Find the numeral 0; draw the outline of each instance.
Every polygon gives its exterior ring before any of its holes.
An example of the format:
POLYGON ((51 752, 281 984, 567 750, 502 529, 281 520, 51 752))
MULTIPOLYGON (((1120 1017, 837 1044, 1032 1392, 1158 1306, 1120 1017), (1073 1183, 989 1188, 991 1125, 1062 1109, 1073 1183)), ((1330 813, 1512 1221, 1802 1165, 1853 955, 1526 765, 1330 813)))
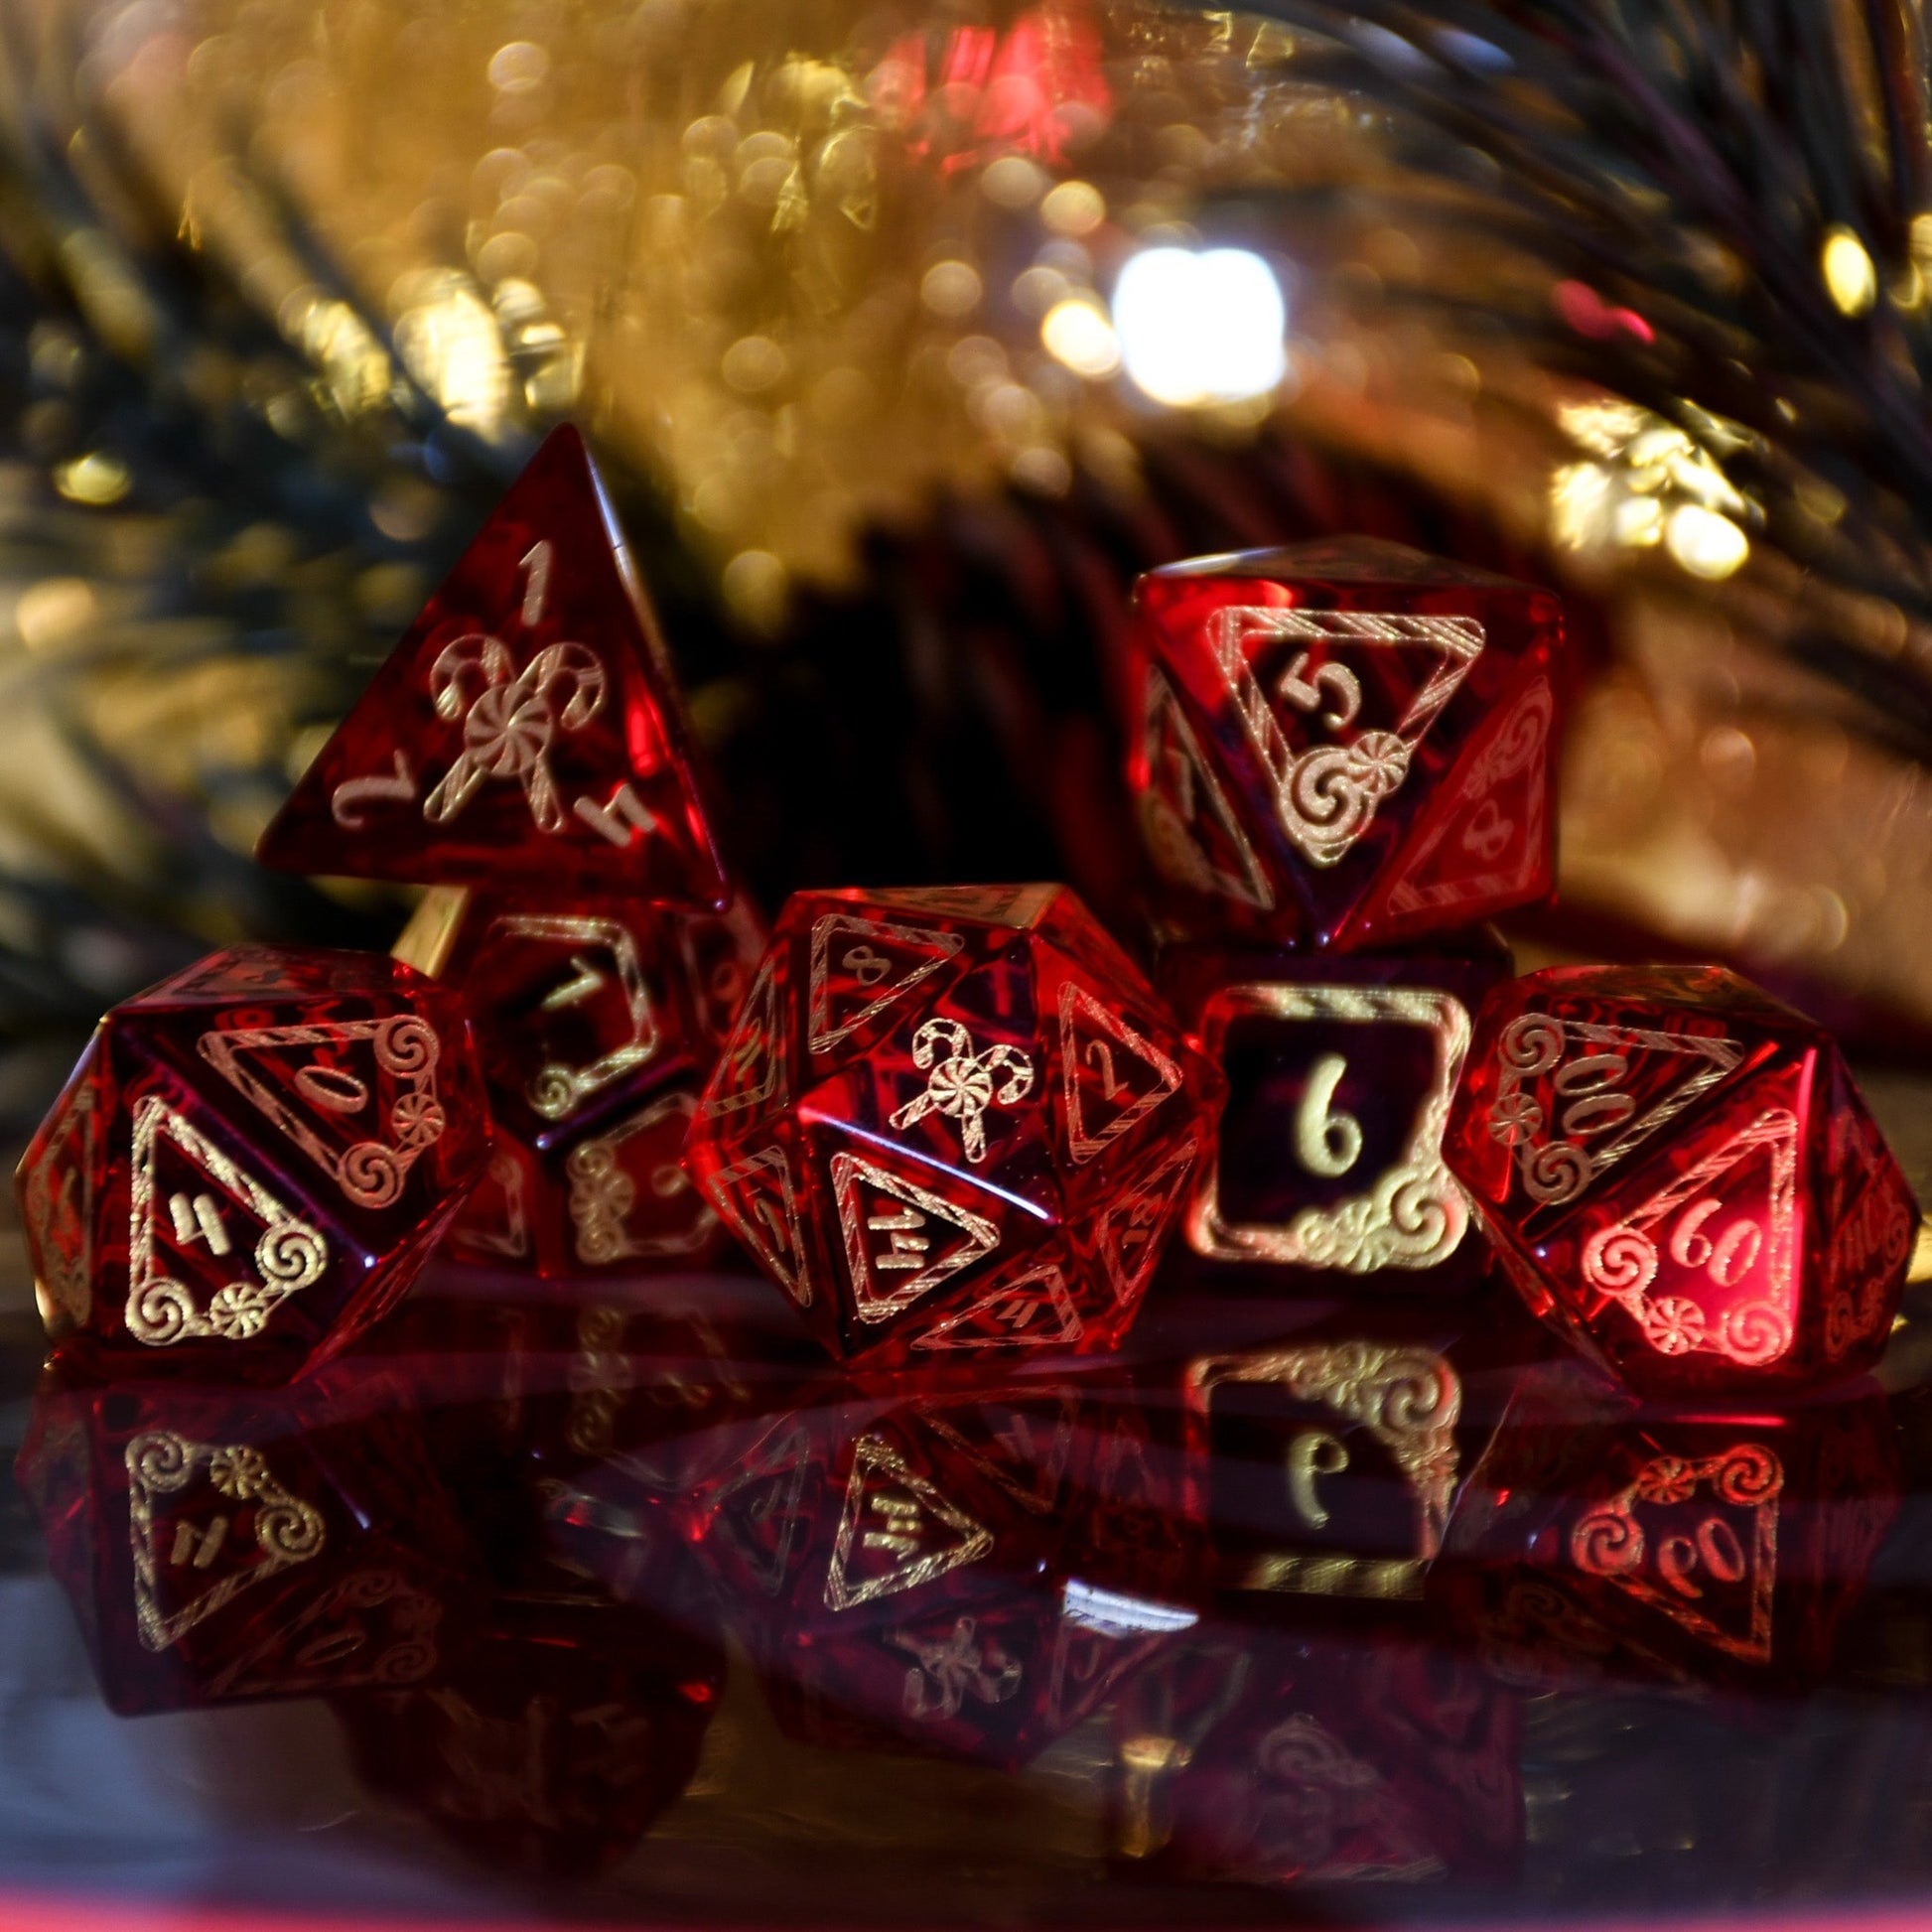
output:
POLYGON ((1635 1098, 1619 1088, 1628 1071, 1627 1056, 1620 1054, 1595 1054, 1564 1064, 1552 1082, 1557 1093, 1570 1100, 1561 1118, 1561 1132, 1568 1138, 1583 1139, 1613 1130, 1628 1121, 1635 1111, 1635 1098))

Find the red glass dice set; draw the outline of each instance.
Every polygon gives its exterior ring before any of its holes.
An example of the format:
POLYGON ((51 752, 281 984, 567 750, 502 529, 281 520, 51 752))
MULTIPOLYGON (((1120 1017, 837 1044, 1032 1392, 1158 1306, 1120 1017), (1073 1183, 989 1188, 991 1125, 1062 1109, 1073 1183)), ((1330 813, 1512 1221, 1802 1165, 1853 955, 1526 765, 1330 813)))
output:
MULTIPOLYGON (((1485 920, 1551 891, 1562 616, 1552 595, 1380 542, 1325 543, 1173 565, 1142 580, 1125 673, 1132 788, 1157 885, 1151 979, 1063 886, 801 891, 767 931, 715 839, 667 660, 582 442, 566 428, 547 441, 262 837, 265 864, 427 887, 395 957, 244 946, 216 954, 109 1013, 19 1167, 22 1214, 62 1384, 25 1454, 69 1588, 135 1618, 140 1670, 102 1666, 123 1709, 165 1706, 170 1672, 225 1697, 262 1685, 408 1690, 418 1678, 374 1648, 382 1612, 428 1645, 470 1554, 434 1480, 407 1511, 328 1436, 360 1371, 406 1374, 410 1349, 485 1347, 564 1368, 473 1404, 446 1466, 516 1467, 594 1546, 570 1560, 602 1575, 601 1524, 651 1522, 613 1548, 694 1550, 795 1730, 880 1732, 1019 1762, 1159 1650, 1173 1685, 1214 1681, 1221 1663, 1167 1643, 1194 1620, 1177 1602, 1292 1598, 1400 1614, 1457 1539, 1504 1583, 1464 1606, 1487 1647, 1617 1646, 1630 1613, 1663 1622, 1632 1644, 1770 1658, 1776 1512, 1804 1493, 1815 1428, 1761 1410, 1868 1371, 1890 1332, 1918 1223, 1910 1190, 1826 1032, 1719 968, 1563 967, 1522 976, 1485 920), (749 1386, 678 1299, 736 1243, 777 1288, 767 1310, 844 1366, 749 1386), (1495 1278, 1610 1379, 1563 1413, 1477 1400, 1482 1370, 1539 1352, 1495 1278), (1237 1298, 1261 1323, 1241 1346, 1119 1359, 1166 1257, 1172 1305, 1237 1298), (295 1380, 308 1434, 267 1442, 236 1385, 295 1380), (512 1299, 418 1297, 385 1323, 435 1251, 512 1299), (333 1515, 397 1524, 393 1547, 336 1577, 333 1515), (653 1349, 699 1369, 637 1380, 653 1349)), ((1432 1748, 1468 1756, 1469 1816, 1429 1826, 1400 1772, 1364 1769, 1389 1687, 1347 1697, 1288 1651, 1197 1725, 1128 1711, 1122 1832, 1262 1872, 1496 1857, 1514 1829, 1486 1798, 1508 1703, 1458 1704, 1432 1748), (1320 1787, 1323 1833, 1289 1829, 1320 1787)), ((702 1656, 665 1677, 570 1653, 548 1700, 662 1727, 687 1772, 718 1680, 702 1656)), ((605 1719, 559 1740, 548 1814, 589 1819, 618 1760, 605 1719)), ((481 1738, 515 1716, 486 1661, 473 1691, 435 1693, 439 1725, 481 1738)), ((1853 1470, 1881 1527, 1888 1480, 1880 1455, 1853 1470)), ((354 1721, 366 1749, 391 1757, 381 1712, 354 1721)), ((624 1798, 643 1817, 665 1798, 649 1779, 624 1798)))

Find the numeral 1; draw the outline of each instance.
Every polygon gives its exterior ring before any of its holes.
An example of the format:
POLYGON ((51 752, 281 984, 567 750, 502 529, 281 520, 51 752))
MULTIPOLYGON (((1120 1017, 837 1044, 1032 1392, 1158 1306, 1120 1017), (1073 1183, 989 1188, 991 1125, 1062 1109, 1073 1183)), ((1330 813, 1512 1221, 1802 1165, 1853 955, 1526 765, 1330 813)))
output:
POLYGON ((525 627, 533 626, 541 620, 546 603, 548 582, 553 556, 553 546, 549 539, 541 539, 528 550, 520 561, 520 566, 527 574, 520 619, 525 627))

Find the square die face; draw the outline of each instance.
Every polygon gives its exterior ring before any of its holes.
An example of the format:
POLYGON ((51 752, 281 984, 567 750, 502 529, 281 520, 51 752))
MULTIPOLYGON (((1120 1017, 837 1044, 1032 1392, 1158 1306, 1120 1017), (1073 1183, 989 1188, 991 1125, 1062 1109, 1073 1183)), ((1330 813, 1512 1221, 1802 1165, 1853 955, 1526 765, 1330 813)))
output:
POLYGON ((1441 1549, 1461 1468, 1462 1379, 1446 1352, 1425 1342, 1340 1338, 1203 1359, 1190 1366, 1184 1387, 1196 1516, 1204 1519, 1214 1550, 1216 1578, 1223 1587, 1323 1597, 1398 1600, 1420 1597, 1427 1570, 1441 1549))
POLYGON ((527 908, 507 902, 481 903, 472 913, 473 942, 460 946, 450 974, 478 1019, 484 1071, 498 1118, 533 1146, 551 1147, 689 1061, 692 1050, 672 1000, 657 932, 626 902, 568 908, 527 908))
POLYGON ((1470 1010, 1509 967, 1507 950, 1480 930, 1440 955, 1353 955, 1322 963, 1286 955, 1181 947, 1163 960, 1163 978, 1227 1092, 1211 1148, 1199 1171, 1186 1226, 1190 1246, 1213 1259, 1275 1263, 1354 1275, 1390 1270, 1419 1286, 1449 1285, 1480 1265, 1487 1246, 1467 1232, 1467 1204, 1443 1160, 1443 1137, 1471 1035, 1470 1010))
POLYGON ((1441 1135, 1468 1035, 1467 1014, 1451 996, 1424 990, 1267 985, 1229 988, 1211 998, 1203 1023, 1204 1041, 1223 1067, 1229 1090, 1217 1151, 1190 1228, 1196 1247, 1219 1258, 1260 1259, 1360 1273, 1387 1267, 1426 1270, 1449 1259, 1464 1236, 1467 1212, 1440 1158, 1441 1135))

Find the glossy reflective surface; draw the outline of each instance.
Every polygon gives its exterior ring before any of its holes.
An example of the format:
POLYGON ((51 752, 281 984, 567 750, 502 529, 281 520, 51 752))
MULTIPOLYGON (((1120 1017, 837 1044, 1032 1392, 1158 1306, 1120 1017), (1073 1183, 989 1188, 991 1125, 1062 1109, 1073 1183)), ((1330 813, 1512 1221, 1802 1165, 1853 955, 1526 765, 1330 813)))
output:
POLYGON ((289 1391, 30 1384, 33 1354, 11 1356, 24 1500, 6 1519, 11 1756, 0 1816, 9 1878, 376 1910, 590 1910, 624 1921, 1236 1923, 1315 1910, 1370 1918, 1705 1907, 1913 1893, 1932 1883, 1921 1810, 1932 1789, 1931 1417, 1920 1328, 1902 1327, 1878 1381, 1786 1407, 1640 1411, 1565 1356, 1504 1290, 1348 1303, 1283 1298, 1284 1273, 1199 1262, 1171 1254, 1123 1357, 978 1359, 914 1376, 834 1373, 769 1285, 738 1272, 546 1285, 439 1265, 396 1314, 289 1391))

